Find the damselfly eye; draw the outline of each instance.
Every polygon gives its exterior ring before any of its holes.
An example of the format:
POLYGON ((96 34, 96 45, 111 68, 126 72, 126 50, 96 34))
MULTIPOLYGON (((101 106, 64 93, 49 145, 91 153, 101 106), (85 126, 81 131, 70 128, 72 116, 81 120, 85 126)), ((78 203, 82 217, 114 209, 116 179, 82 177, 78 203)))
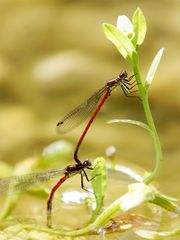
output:
POLYGON ((129 76, 128 75, 126 71, 122 71, 119 75, 119 78, 121 79, 125 79, 129 76))
POLYGON ((93 165, 92 164, 88 159, 84 161, 83 164, 85 167, 89 167, 93 165))

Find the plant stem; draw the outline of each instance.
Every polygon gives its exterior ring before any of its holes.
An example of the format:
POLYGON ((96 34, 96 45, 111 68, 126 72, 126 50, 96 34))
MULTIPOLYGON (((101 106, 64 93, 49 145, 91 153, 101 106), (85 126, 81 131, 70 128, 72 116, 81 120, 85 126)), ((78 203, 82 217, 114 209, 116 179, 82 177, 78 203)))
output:
POLYGON ((148 98, 148 94, 142 83, 141 77, 138 64, 138 60, 136 63, 133 63, 133 68, 138 86, 141 100, 142 100, 142 103, 144 110, 148 126, 151 131, 151 135, 153 140, 154 145, 156 154, 156 164, 154 169, 151 173, 147 178, 145 178, 144 182, 147 184, 151 183, 159 174, 161 167, 163 158, 162 153, 161 145, 160 142, 159 137, 156 130, 149 105, 148 98))

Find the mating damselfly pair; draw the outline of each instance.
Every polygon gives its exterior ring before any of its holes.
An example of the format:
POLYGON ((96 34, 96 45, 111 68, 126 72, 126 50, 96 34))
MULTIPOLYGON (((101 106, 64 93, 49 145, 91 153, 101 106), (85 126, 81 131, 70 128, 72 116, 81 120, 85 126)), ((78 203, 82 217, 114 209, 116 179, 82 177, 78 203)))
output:
POLYGON ((31 187, 37 183, 45 182, 58 175, 63 175, 59 180, 52 188, 49 195, 47 202, 47 225, 51 228, 51 215, 52 203, 54 195, 56 191, 61 185, 64 182, 73 175, 79 173, 81 176, 81 187, 84 189, 83 177, 85 176, 86 180, 90 181, 87 174, 85 170, 87 169, 91 170, 92 166, 91 162, 87 159, 83 161, 80 160, 78 155, 79 149, 90 127, 96 116, 112 92, 116 87, 120 86, 126 96, 127 96, 132 92, 131 90, 136 86, 136 82, 131 80, 134 75, 133 75, 128 78, 127 72, 123 71, 118 75, 118 77, 109 81, 84 102, 69 113, 62 119, 58 122, 57 127, 57 131, 61 134, 65 133, 73 129, 79 125, 84 121, 90 116, 91 116, 86 126, 79 139, 74 152, 75 165, 68 166, 64 169, 57 169, 49 171, 18 176, 13 176, 5 178, 0 179, 0 191, 1 193, 12 189, 12 191, 23 191, 31 187))

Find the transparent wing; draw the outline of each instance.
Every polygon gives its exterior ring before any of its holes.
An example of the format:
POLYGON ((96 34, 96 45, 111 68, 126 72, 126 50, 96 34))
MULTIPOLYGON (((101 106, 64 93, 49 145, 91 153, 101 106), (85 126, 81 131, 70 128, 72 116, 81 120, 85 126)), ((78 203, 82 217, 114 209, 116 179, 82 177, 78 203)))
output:
POLYGON ((107 88, 106 85, 100 89, 93 94, 93 95, 80 105, 78 106, 64 117, 64 118, 59 121, 57 125, 57 129, 58 133, 62 134, 67 132, 77 127, 78 126, 87 119, 96 107, 103 94, 104 94, 107 88))
POLYGON ((26 190, 39 184, 47 181, 54 177, 63 173, 65 171, 61 169, 55 169, 57 170, 53 170, 44 172, 35 173, 24 175, 18 176, 14 176, 3 178, 0 179, 0 193, 6 192, 8 191, 13 192, 17 192, 26 190))

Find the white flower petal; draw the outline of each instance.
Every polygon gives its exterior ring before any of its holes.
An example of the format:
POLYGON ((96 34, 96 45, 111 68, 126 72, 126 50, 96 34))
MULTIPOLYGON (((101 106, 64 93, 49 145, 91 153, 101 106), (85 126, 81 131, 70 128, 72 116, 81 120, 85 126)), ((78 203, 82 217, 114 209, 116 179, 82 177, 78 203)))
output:
POLYGON ((119 15, 117 21, 116 26, 119 30, 120 31, 126 35, 131 39, 134 37, 134 33, 133 26, 131 22, 127 16, 123 15, 120 16, 119 15))

